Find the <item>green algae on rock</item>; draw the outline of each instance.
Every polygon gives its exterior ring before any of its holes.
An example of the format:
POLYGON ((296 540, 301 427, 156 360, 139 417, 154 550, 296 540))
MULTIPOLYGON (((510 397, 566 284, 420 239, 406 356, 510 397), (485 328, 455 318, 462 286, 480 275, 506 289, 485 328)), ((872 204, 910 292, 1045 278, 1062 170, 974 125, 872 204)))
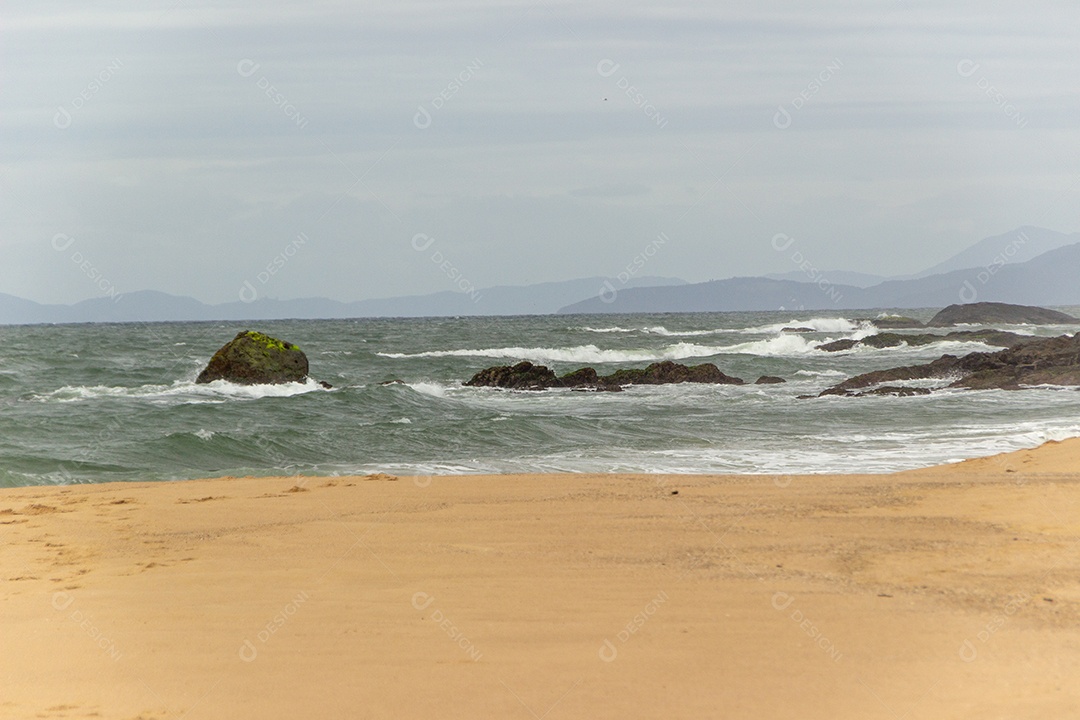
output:
POLYGON ((277 339, 256 331, 243 331, 216 352, 206 367, 196 379, 196 383, 207 383, 221 379, 243 385, 303 382, 308 378, 309 365, 307 357, 296 345, 277 339))

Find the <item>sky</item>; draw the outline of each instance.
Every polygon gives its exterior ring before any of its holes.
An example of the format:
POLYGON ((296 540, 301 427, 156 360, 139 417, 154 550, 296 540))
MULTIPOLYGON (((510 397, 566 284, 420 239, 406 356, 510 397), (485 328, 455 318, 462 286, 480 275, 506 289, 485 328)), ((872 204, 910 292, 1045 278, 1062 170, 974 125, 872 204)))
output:
POLYGON ((361 299, 597 276, 654 275, 697 281, 793 270, 792 248, 816 268, 896 275, 920 271, 987 237, 1029 224, 1071 233, 1080 229, 1080 42, 1080 8, 1074 0, 693 2, 404 0, 253 2, 61 0, 48 3, 5 3, 0 37, 0 293, 60 304, 149 288, 218 304, 248 297, 361 299))

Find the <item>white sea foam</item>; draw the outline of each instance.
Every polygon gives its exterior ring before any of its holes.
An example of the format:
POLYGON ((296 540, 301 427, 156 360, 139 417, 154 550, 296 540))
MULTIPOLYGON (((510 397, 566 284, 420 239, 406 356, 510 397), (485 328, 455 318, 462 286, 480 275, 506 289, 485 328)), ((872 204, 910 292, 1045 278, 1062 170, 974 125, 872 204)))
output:
POLYGON ((667 337, 685 337, 702 336, 729 332, 723 329, 709 330, 672 330, 662 326, 650 326, 638 328, 626 328, 617 326, 606 328, 597 328, 585 326, 576 329, 588 332, 605 334, 618 333, 635 333, 657 335, 667 337))
POLYGON ((406 383, 407 386, 419 393, 435 397, 443 398, 447 396, 448 386, 432 382, 413 382, 411 383, 406 383))
POLYGON ((794 357, 821 352, 816 348, 820 343, 830 341, 830 339, 822 340, 810 340, 799 334, 785 333, 776 337, 765 340, 752 341, 734 345, 724 348, 723 352, 762 356, 779 357, 794 357))
POLYGON ((793 319, 782 323, 776 323, 732 331, 742 334, 763 334, 780 333, 785 328, 805 328, 820 333, 841 333, 850 334, 854 337, 862 333, 871 334, 877 331, 871 322, 855 322, 846 318, 834 317, 821 317, 804 320, 793 319))
POLYGON ((892 354, 902 357, 927 357, 934 359, 945 354, 951 354, 960 356, 975 352, 996 352, 1005 348, 988 345, 982 342, 958 341, 940 341, 918 346, 910 346, 905 343, 898 346, 879 348, 862 345, 858 345, 847 351, 841 351, 835 354, 852 353, 879 354, 892 354))
MULTIPOLYGON (((593 344, 553 348, 545 347, 509 347, 427 351, 418 353, 376 353, 383 357, 398 359, 453 357, 481 357, 497 359, 526 360, 537 362, 601 363, 648 362, 707 357, 726 354, 742 354, 772 357, 796 357, 820 353, 816 346, 836 339, 831 337, 811 339, 797 333, 783 333, 771 338, 728 345, 701 344, 692 342, 679 342, 657 348, 605 349, 593 344)), ((970 347, 970 343, 955 343, 970 347)))
POLYGON ((786 328, 803 328, 816 333, 843 333, 855 340, 878 331, 871 321, 856 322, 845 318, 835 317, 823 317, 804 320, 793 319, 785 322, 745 328, 723 328, 692 330, 675 330, 662 326, 649 326, 638 328, 629 328, 618 326, 603 328, 585 326, 576 329, 597 333, 636 333, 656 335, 667 337, 693 337, 730 334, 747 335, 765 335, 781 333, 786 328))
POLYGON ((168 394, 182 394, 186 392, 201 392, 199 388, 208 388, 210 393, 236 398, 289 397, 313 392, 326 391, 315 380, 308 378, 302 383, 297 382, 278 384, 240 385, 221 380, 203 385, 192 384, 186 387, 182 383, 168 394))
POLYGON ((578 329, 586 332, 601 333, 630 333, 637 332, 635 329, 619 327, 603 328, 597 328, 586 326, 575 329, 578 329))
POLYGON ((559 348, 527 347, 512 347, 431 351, 418 353, 377 353, 381 356, 398 359, 444 357, 480 357, 544 362, 595 363, 641 362, 712 356, 730 351, 724 347, 699 345, 691 343, 678 343, 655 349, 628 349, 624 350, 602 349, 593 344, 559 348))
POLYGON ((186 380, 176 381, 170 385, 144 385, 135 387, 117 386, 66 386, 47 394, 34 396, 36 401, 73 402, 106 398, 120 398, 143 399, 158 402, 176 400, 193 402, 222 401, 232 398, 243 399, 255 399, 267 397, 286 397, 324 390, 316 381, 308 377, 304 383, 297 382, 278 384, 241 385, 219 380, 204 384, 198 384, 186 380))
POLYGON ((676 337, 690 337, 717 334, 718 330, 670 330, 662 326, 649 327, 644 328, 644 332, 661 336, 676 337))

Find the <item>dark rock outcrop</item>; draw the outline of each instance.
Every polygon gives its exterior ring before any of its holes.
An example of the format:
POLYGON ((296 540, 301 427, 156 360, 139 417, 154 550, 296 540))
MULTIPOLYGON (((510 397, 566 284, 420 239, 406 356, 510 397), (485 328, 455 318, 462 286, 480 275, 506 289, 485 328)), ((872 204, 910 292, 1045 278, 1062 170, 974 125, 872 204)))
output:
POLYGON ((925 328, 926 324, 918 320, 909 317, 901 316, 885 316, 876 318, 860 320, 860 322, 869 322, 880 329, 904 329, 925 328))
POLYGON ((1064 313, 1039 307, 993 302, 980 302, 976 303, 950 305, 935 315, 926 325, 939 327, 963 324, 1078 324, 1080 320, 1064 313))
POLYGON ((559 385, 567 387, 577 387, 601 384, 601 380, 596 371, 590 367, 585 367, 562 376, 559 380, 559 385))
MULTIPOLYGON (((928 388, 904 386, 882 386, 874 389, 861 392, 857 392, 849 390, 839 393, 828 393, 851 397, 882 396, 894 396, 903 397, 929 395, 932 391, 928 388)), ((814 396, 800 396, 800 398, 812 397, 814 396)))
POLYGON ((850 339, 842 339, 831 342, 818 345, 816 349, 822 350, 828 352, 837 352, 849 350, 860 344, 858 340, 850 339))
POLYGON ((534 365, 526 361, 512 366, 496 366, 480 371, 463 384, 476 387, 496 387, 523 390, 541 390, 551 388, 565 388, 604 391, 620 391, 624 385, 643 384, 703 383, 722 384, 743 384, 743 379, 727 376, 711 363, 689 366, 667 361, 652 364, 644 369, 629 369, 619 370, 607 376, 600 376, 592 367, 585 367, 559 377, 547 367, 534 365))
POLYGON ((599 376, 593 367, 585 367, 559 377, 552 387, 561 387, 579 390, 611 391, 618 392, 623 389, 620 384, 609 382, 607 378, 599 376))
POLYGON ((976 352, 962 357, 944 355, 930 363, 871 372, 851 378, 822 392, 821 395, 851 395, 851 391, 882 384, 908 380, 931 379, 952 379, 950 387, 981 389, 1003 389, 1012 390, 1044 384, 1070 386, 1080 385, 1080 333, 1074 336, 1032 339, 1025 343, 993 353, 976 352))
POLYGON ((880 348, 901 346, 906 343, 910 346, 918 346, 945 339, 941 336, 921 334, 922 335, 908 335, 896 333, 890 333, 886 332, 873 335, 866 337, 859 341, 859 344, 880 349, 880 348))
POLYGON ((497 366, 485 369, 475 374, 465 385, 470 386, 497 387, 511 389, 543 389, 554 386, 557 381, 557 377, 555 373, 545 366, 537 366, 527 361, 523 361, 512 366, 497 366))
POLYGON ((744 383, 742 379, 728 376, 719 370, 716 365, 710 363, 688 366, 670 361, 665 361, 658 363, 654 363, 642 370, 638 369, 619 370, 603 378, 606 382, 623 385, 630 384, 672 384, 688 382, 695 383, 728 384, 740 385, 744 383))
POLYGON ((1002 347, 1011 347, 1038 339, 1032 337, 999 330, 979 330, 977 331, 956 331, 941 335, 925 333, 920 334, 880 333, 858 340, 844 339, 820 345, 816 348, 828 352, 846 351, 858 345, 880 348, 899 346, 903 344, 914 347, 941 341, 954 341, 977 342, 1002 347))
POLYGON ((755 382, 755 384, 776 384, 785 383, 786 381, 782 378, 775 376, 760 376, 755 382))
POLYGON ((208 383, 220 379, 239 384, 276 384, 292 382, 304 382, 308 376, 309 366, 307 358, 298 346, 271 337, 256 331, 245 331, 237 334, 235 338, 217 351, 197 378, 195 383, 208 383))

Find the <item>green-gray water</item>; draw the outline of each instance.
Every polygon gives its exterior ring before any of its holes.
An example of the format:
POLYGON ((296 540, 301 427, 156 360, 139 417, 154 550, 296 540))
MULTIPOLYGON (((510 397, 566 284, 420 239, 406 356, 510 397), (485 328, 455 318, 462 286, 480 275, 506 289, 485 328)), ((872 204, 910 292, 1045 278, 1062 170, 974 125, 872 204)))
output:
MULTIPOLYGON (((872 333, 872 326, 818 313, 781 312, 631 316, 544 316, 540 317, 188 323, 0 327, 0 486, 129 480, 168 480, 220 475, 335 474, 383 471, 401 474, 543 471, 727 472, 745 473, 886 472, 1035 445, 1046 439, 1080 435, 1080 392, 1052 387, 1022 391, 949 391, 929 396, 797 400, 855 373, 990 348, 970 342, 829 354, 812 348, 821 341, 872 333), (783 385, 631 387, 623 393, 515 392, 462 387, 461 383, 482 368, 524 359, 546 364, 561 373, 589 364, 604 372, 665 359, 711 363, 752 383, 759 375, 778 375, 789 380, 783 385), (240 387, 224 383, 196 386, 193 379, 218 347, 249 326, 300 345, 308 355, 313 376, 336 386, 329 391, 310 385, 240 387), (813 334, 782 333, 783 326, 813 326, 813 334)), ((1076 328, 1019 328, 1024 332, 1053 336, 1076 328)))

